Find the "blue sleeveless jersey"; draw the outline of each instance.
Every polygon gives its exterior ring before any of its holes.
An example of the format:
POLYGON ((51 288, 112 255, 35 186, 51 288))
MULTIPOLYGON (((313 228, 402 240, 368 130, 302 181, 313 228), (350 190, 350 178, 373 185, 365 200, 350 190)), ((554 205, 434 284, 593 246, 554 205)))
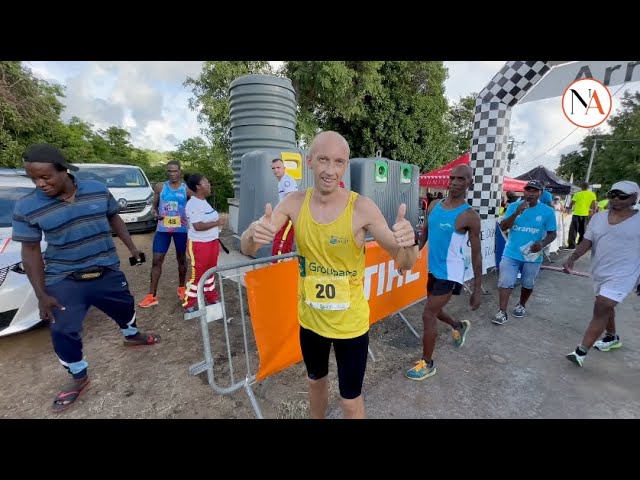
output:
POLYGON ((443 209, 440 201, 428 216, 428 269, 437 279, 448 280, 463 283, 464 277, 464 257, 463 250, 467 235, 456 232, 455 223, 458 216, 463 212, 471 207, 467 202, 452 210, 443 209))
POLYGON ((163 218, 158 221, 157 232, 173 233, 177 232, 186 233, 188 226, 185 209, 187 201, 187 187, 183 182, 177 190, 173 190, 170 186, 168 181, 166 181, 160 194, 159 205, 159 213, 163 218))

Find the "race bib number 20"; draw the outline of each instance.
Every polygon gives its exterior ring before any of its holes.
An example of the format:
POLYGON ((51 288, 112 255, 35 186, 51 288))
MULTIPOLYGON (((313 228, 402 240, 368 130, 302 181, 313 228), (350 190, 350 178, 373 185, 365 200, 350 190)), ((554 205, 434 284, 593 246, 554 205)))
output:
POLYGON ((349 281, 347 277, 323 277, 309 276, 304 279, 305 302, 310 306, 319 310, 346 310, 350 304, 350 294, 349 281))

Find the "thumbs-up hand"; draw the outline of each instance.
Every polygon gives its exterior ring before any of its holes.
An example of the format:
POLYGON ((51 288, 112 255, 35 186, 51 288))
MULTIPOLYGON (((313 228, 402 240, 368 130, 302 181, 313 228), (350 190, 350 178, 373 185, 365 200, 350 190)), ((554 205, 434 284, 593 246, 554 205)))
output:
POLYGON ((397 242, 400 247, 410 247, 415 245, 415 232, 410 222, 405 218, 406 210, 406 204, 402 203, 399 207, 395 223, 392 228, 393 234, 397 242))
POLYGON ((272 207, 270 203, 267 203, 265 207, 265 213, 254 226, 253 239, 255 243, 266 245, 272 243, 277 232, 276 228, 271 224, 272 211, 272 207))

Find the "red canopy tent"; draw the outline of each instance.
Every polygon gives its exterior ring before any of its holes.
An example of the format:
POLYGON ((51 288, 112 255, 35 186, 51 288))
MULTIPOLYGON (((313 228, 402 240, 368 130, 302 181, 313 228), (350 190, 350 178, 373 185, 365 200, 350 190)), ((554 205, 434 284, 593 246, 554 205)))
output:
MULTIPOLYGON (((445 189, 449 187, 449 177, 453 168, 459 165, 469 165, 470 161, 470 154, 469 151, 448 164, 441 167, 431 172, 420 174, 419 181, 419 187, 445 189)), ((507 191, 522 192, 528 181, 517 180, 513 178, 505 176, 503 179, 503 191, 507 191)))

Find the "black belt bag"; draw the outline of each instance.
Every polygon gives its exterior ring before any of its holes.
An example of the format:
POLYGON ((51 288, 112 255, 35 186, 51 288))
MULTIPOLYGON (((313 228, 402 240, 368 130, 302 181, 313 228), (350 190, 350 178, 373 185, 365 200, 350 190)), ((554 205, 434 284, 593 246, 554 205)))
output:
POLYGON ((82 270, 76 271, 72 273, 72 278, 79 281, 85 281, 98 279, 103 276, 105 271, 104 267, 97 266, 93 267, 90 267, 82 270))

